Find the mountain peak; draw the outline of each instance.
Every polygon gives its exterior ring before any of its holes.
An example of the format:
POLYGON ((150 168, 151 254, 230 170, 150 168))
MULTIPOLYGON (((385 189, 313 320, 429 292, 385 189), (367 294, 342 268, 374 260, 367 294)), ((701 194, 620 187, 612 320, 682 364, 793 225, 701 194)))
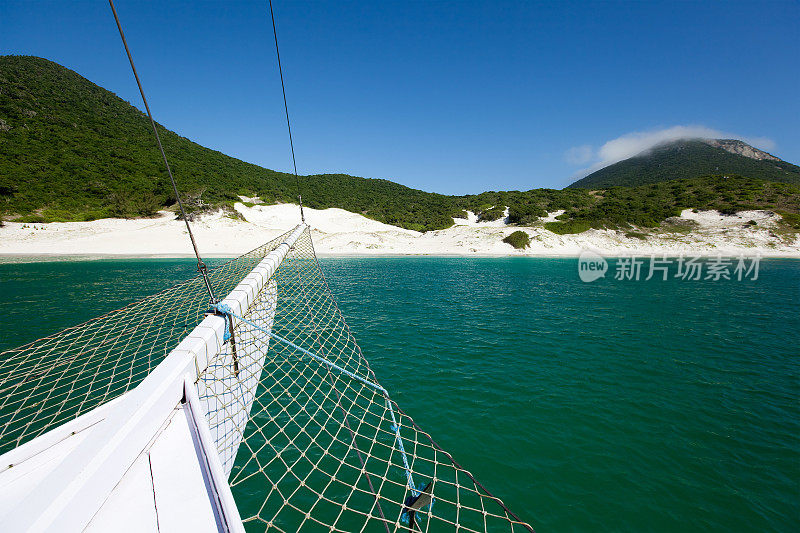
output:
POLYGON ((740 140, 732 139, 703 139, 706 144, 714 147, 721 148, 731 153, 757 160, 781 161, 780 159, 766 152, 756 148, 740 140))
POLYGON ((758 149, 740 140, 732 139, 697 139, 682 139, 666 142, 636 155, 603 168, 573 183, 568 187, 600 189, 615 186, 635 186, 677 179, 693 178, 708 175, 738 175, 771 181, 800 184, 800 167, 782 160, 768 153, 758 149))

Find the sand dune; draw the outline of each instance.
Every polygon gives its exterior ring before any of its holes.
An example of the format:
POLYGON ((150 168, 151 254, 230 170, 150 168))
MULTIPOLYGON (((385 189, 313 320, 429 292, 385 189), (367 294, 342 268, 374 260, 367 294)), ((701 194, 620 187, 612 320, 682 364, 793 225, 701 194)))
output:
MULTIPOLYGON (((736 216, 724 216, 714 211, 694 212, 687 210, 645 239, 612 230, 592 230, 576 235, 556 235, 540 226, 520 228, 506 225, 502 220, 489 223, 479 223, 470 218, 448 229, 421 233, 389 225, 340 209, 317 210, 306 208, 306 219, 313 230, 315 248, 319 255, 414 255, 419 254, 473 256, 573 256, 588 248, 608 255, 655 254, 751 255, 800 257, 800 239, 783 237, 777 227, 780 216, 764 211, 741 212, 736 216), (501 240, 515 230, 525 231, 531 238, 531 247, 519 252, 501 240)), ((183 222, 175 220, 173 213, 162 212, 158 218, 129 220, 106 219, 87 222, 32 224, 8 222, 0 230, 0 255, 68 255, 186 256, 193 254, 183 222)), ((287 204, 248 207, 238 203, 235 208, 245 220, 234 219, 221 212, 200 217, 192 225, 201 253, 207 256, 234 256, 250 250, 290 229, 300 221, 297 205, 287 204)))

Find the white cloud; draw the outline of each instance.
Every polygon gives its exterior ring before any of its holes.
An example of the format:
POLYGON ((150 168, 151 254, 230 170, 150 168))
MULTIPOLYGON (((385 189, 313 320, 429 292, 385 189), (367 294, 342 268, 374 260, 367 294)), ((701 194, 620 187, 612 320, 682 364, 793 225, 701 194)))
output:
POLYGON ((590 166, 579 171, 576 175, 583 176, 602 168, 646 151, 662 143, 682 139, 704 138, 713 139, 725 138, 740 139, 755 147, 765 150, 770 150, 774 148, 775 144, 771 139, 747 137, 717 130, 699 125, 689 125, 687 126, 675 126, 659 130, 629 133, 606 142, 595 152, 587 145, 574 147, 567 151, 566 155, 567 161, 572 164, 581 165, 594 161, 590 166), (579 162, 579 156, 583 156, 583 162, 579 162), (590 148, 587 154, 586 148, 590 148))
POLYGON ((577 146, 573 147, 566 151, 565 158, 568 163, 574 165, 584 165, 590 162, 594 156, 592 146, 587 144, 585 145, 577 146))

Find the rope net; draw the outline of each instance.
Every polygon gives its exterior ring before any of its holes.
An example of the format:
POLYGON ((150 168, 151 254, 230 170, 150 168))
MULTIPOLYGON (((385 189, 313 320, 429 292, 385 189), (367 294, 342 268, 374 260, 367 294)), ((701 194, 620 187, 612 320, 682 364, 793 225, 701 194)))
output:
MULTIPOLYGON (((243 316, 227 314, 226 342, 196 379, 197 391, 239 511, 247 531, 333 531, 533 531, 484 488, 389 398, 358 347, 332 296, 316 259, 309 231, 305 229, 243 316)), ((90 321, 0 355, 0 454, 121 395, 137 385, 204 317, 209 303, 202 278, 198 277, 90 321)), ((208 273, 218 295, 228 294, 261 260, 283 242, 288 233, 208 273)))

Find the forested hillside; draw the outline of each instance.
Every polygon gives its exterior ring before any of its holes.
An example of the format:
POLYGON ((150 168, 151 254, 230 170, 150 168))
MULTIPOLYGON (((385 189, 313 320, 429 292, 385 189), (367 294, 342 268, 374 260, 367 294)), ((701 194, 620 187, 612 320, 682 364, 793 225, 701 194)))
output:
MULTIPOLYGON (((88 220, 107 216, 122 217, 148 216, 175 202, 147 117, 135 107, 63 66, 44 59, 26 56, 1 56, 0 61, 0 213, 6 217, 17 215, 35 215, 44 220, 88 220)), ((190 204, 224 204, 237 200, 237 195, 260 196, 267 202, 296 202, 297 191, 294 176, 253 165, 204 147, 159 126, 159 132, 173 172, 190 204)), ((367 179, 338 174, 302 177, 307 205, 320 208, 341 207, 389 223, 422 229, 448 226, 451 222, 446 197, 412 189, 387 180, 367 179)))

